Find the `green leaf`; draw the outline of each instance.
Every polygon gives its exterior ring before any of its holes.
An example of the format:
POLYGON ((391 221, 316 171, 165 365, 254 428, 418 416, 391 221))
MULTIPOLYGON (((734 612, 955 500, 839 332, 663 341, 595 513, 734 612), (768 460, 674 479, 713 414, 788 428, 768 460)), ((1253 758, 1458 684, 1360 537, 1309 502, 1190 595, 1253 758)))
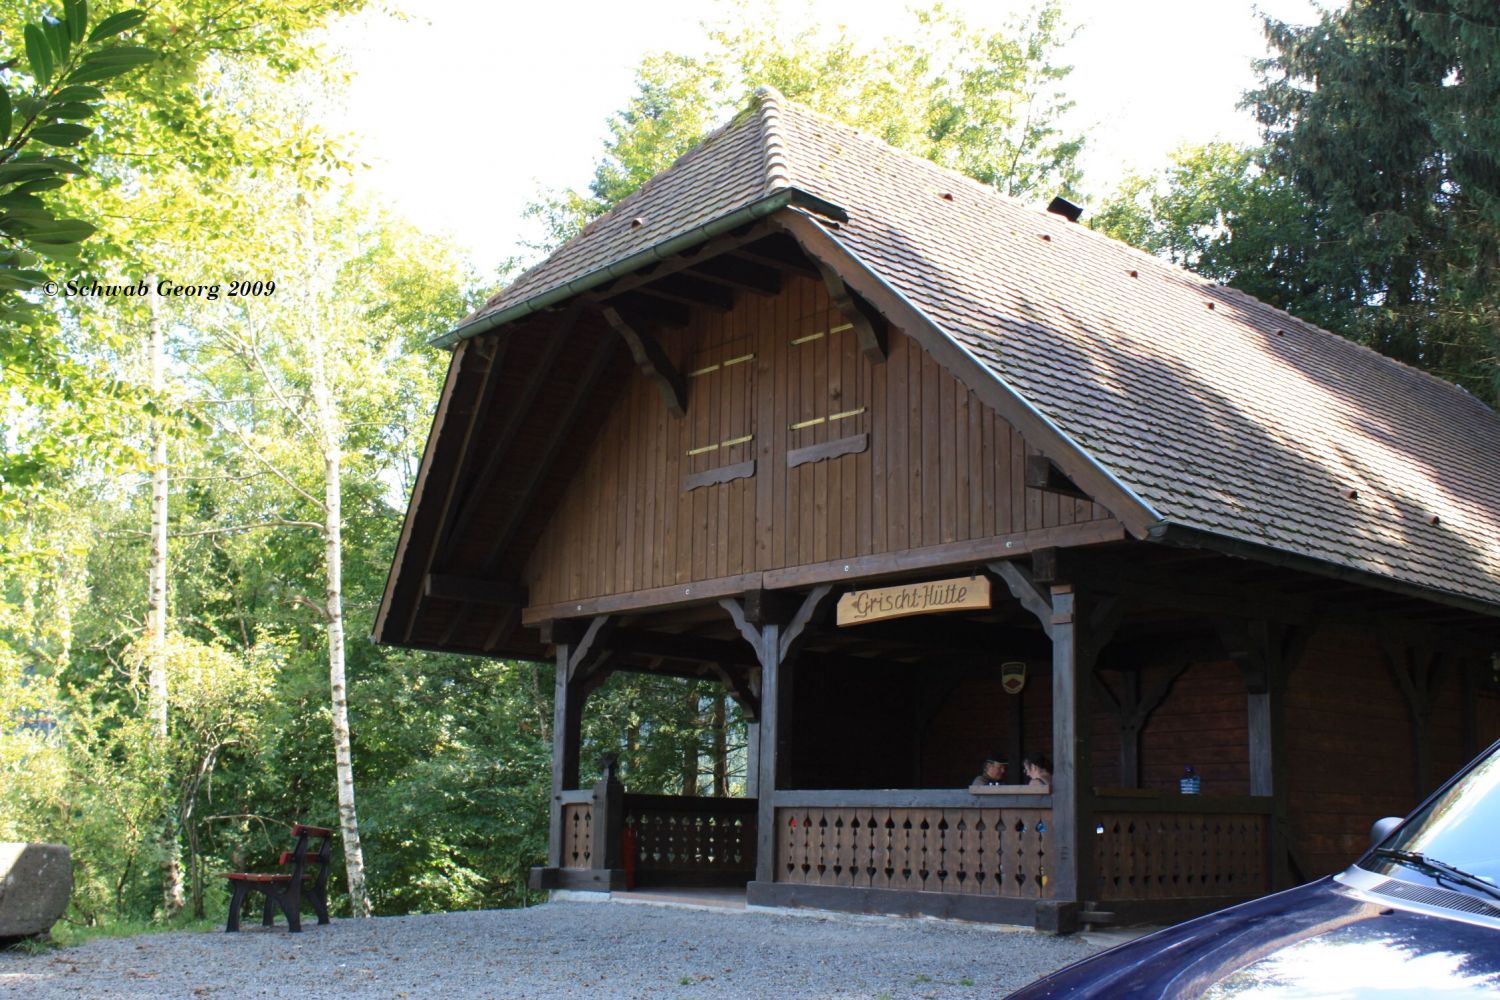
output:
POLYGON ((54 19, 44 18, 42 22, 43 33, 46 37, 55 59, 55 64, 60 65, 66 62, 71 48, 71 41, 66 26, 54 19))
POLYGON ((86 0, 65 0, 66 20, 71 41, 75 44, 82 43, 86 29, 88 16, 87 4, 86 0))
POLYGON ((71 219, 55 220, 50 226, 39 228, 29 236, 32 242, 48 246, 80 243, 96 232, 95 227, 81 220, 71 219))
POLYGON ((34 24, 26 24, 23 31, 28 60, 31 66, 33 75, 42 86, 46 86, 52 76, 53 66, 51 49, 41 28, 34 24))
POLYGON ((62 87, 53 97, 53 101, 64 102, 91 102, 103 100, 104 93, 96 87, 80 85, 62 87))
POLYGON ((7 142, 10 135, 12 124, 12 108, 9 92, 0 84, 0 144, 7 142))
POLYGON ((52 177, 59 172, 57 168, 47 163, 35 160, 17 160, 0 165, 0 184, 33 180, 52 177))
POLYGON ((0 195, 0 206, 10 210, 20 209, 25 210, 44 210, 42 203, 33 193, 17 189, 0 195))
POLYGON ((96 109, 91 105, 83 103, 61 103, 53 102, 47 106, 46 113, 51 117, 63 120, 82 120, 94 114, 96 109))
POLYGON ((76 145, 91 134, 92 130, 86 126, 69 123, 57 123, 36 127, 31 131, 30 138, 54 147, 64 147, 76 145))
POLYGON ((118 54, 119 49, 114 49, 86 56, 78 68, 67 79, 72 83, 96 82, 106 80, 123 74, 136 67, 153 61, 157 56, 154 51, 142 49, 137 51, 118 54))
POLYGON ((89 42, 97 42, 115 36, 140 24, 146 17, 146 10, 134 9, 117 13, 106 18, 94 30, 89 36, 89 42))
POLYGON ((53 156, 39 157, 37 162, 44 163, 52 167, 58 172, 68 174, 82 175, 88 173, 82 166, 73 161, 53 156))
POLYGON ((35 194, 58 189, 66 185, 66 179, 59 177, 51 177, 22 183, 12 190, 11 194, 35 194))
POLYGON ((0 288, 17 291, 25 291, 39 287, 47 280, 47 276, 41 272, 28 270, 10 270, 0 269, 0 288))

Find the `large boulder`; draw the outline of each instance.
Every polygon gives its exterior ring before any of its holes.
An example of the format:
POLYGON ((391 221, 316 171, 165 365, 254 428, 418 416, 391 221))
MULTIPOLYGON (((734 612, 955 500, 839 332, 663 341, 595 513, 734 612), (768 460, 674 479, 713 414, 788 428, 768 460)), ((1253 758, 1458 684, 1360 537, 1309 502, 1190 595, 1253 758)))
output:
POLYGON ((16 843, 0 843, 0 940, 28 937, 47 932, 67 908, 73 888, 73 876, 69 847, 60 844, 16 843))

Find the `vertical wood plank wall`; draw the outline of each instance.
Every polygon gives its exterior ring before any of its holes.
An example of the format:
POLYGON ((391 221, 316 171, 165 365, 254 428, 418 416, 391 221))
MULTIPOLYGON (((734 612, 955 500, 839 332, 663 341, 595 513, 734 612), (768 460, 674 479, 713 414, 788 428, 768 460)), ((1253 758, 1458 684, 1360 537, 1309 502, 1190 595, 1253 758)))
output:
POLYGON ((1018 434, 908 338, 892 330, 888 361, 873 365, 860 354, 855 335, 818 282, 792 276, 776 298, 742 295, 728 314, 697 310, 689 327, 665 335, 663 345, 687 378, 689 403, 685 418, 671 417, 655 387, 635 371, 590 451, 575 460, 578 472, 530 557, 524 576, 535 606, 1109 518, 1103 507, 1024 488, 1024 456, 1030 452, 1018 434), (863 451, 788 468, 787 452, 868 434, 863 451), (753 460, 755 475, 685 491, 683 478, 753 460))

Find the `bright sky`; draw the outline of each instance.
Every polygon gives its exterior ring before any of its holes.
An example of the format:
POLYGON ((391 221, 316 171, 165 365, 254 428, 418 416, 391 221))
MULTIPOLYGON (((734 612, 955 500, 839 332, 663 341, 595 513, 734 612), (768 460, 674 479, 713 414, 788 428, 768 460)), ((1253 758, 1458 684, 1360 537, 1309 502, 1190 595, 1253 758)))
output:
MULTIPOLYGON (((698 22, 715 9, 703 0, 650 0, 634 3, 573 0, 503 4, 468 0, 405 0, 406 20, 368 13, 334 30, 354 77, 339 127, 353 134, 364 185, 426 230, 453 235, 487 272, 513 252, 522 233, 521 209, 541 188, 585 184, 600 150, 606 117, 629 98, 635 65, 650 50, 694 51, 702 45, 698 22)), ((1130 167, 1151 172, 1175 146, 1223 138, 1252 142, 1256 131, 1248 113, 1235 109, 1241 93, 1255 81, 1250 62, 1266 52, 1255 8, 1281 19, 1305 23, 1317 17, 1310 0, 1065 0, 1065 9, 1080 30, 1063 55, 1075 67, 1065 86, 1076 105, 1073 127, 1089 134, 1084 181, 1090 192, 1107 192, 1130 167)), ((901 28, 907 3, 884 0, 813 0, 819 21, 846 24, 858 36, 875 42, 901 28)), ((947 0, 974 25, 998 25, 1022 0, 947 0)), ((788 1, 783 10, 804 17, 803 9, 788 1)))

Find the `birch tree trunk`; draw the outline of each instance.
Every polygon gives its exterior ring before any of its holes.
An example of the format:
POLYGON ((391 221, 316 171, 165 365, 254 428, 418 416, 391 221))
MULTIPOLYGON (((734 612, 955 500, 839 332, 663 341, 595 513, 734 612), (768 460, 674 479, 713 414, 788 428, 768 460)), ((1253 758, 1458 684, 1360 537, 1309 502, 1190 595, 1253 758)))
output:
POLYGON ((352 913, 357 917, 369 917, 371 913, 364 877, 362 851, 356 809, 346 691, 344 625, 342 603, 341 476, 342 449, 339 423, 328 384, 325 360, 326 345, 320 329, 309 340, 312 353, 311 384, 324 469, 325 502, 326 618, 327 623, 332 717, 340 824, 352 913))
POLYGON ((727 695, 721 688, 713 695, 712 720, 713 795, 717 797, 729 797, 728 757, 728 728, 727 695))
MULTIPOLYGON (((168 500, 167 427, 163 416, 159 411, 150 422, 152 482, 151 542, 146 630, 146 652, 148 683, 148 712, 160 750, 165 752, 168 738, 168 684, 166 666, 166 644, 168 628, 168 500)), ((163 882, 163 910, 168 917, 176 915, 184 907, 184 888, 176 818, 173 811, 174 796, 168 794, 161 821, 161 867, 163 882)), ((165 396, 165 339, 156 296, 147 295, 149 315, 150 386, 154 397, 159 403, 165 396)), ((148 276, 147 283, 155 286, 155 276, 148 276)))

